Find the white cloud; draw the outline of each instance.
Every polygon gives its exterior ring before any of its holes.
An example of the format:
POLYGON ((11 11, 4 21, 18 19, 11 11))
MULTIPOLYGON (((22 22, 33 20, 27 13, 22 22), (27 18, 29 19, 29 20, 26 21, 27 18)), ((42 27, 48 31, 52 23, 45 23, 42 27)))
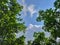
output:
POLYGON ((25 2, 25 0, 22 0, 23 10, 24 15, 27 15, 27 6, 25 2))
POLYGON ((33 34, 35 33, 33 32, 43 32, 42 27, 42 25, 36 25, 30 24, 27 28, 25 34, 26 37, 26 41, 30 40, 34 40, 33 34))
POLYGON ((33 26, 31 23, 28 28, 27 29, 27 30, 32 28, 33 26))
POLYGON ((36 25, 30 24, 27 28, 26 30, 33 30, 31 31, 36 32, 43 31, 42 26, 43 25, 36 25))
POLYGON ((58 42, 60 42, 60 38, 58 36, 56 40, 58 42))
POLYGON ((31 14, 31 18, 35 12, 36 14, 35 6, 33 4, 28 6, 28 10, 31 14))
MULTIPOLYGON (((26 5, 28 4, 24 1, 26 0, 20 0, 20 5, 24 6, 23 7, 22 13, 23 15, 27 15, 27 11, 28 13, 29 11, 31 18, 35 12, 36 14, 37 12, 35 8, 35 5, 34 4, 26 5)), ((19 3, 19 0, 18 1, 19 3)))
POLYGON ((25 3, 25 0, 22 0, 23 3, 25 3))
POLYGON ((26 34, 26 39, 29 40, 34 40, 33 34, 35 33, 33 32, 44 32, 46 37, 49 37, 50 35, 50 33, 48 32, 46 32, 42 29, 43 25, 35 25, 31 24, 27 27, 26 31, 25 36, 26 34))
POLYGON ((24 34, 21 30, 20 32, 16 33, 16 38, 18 38, 24 34))

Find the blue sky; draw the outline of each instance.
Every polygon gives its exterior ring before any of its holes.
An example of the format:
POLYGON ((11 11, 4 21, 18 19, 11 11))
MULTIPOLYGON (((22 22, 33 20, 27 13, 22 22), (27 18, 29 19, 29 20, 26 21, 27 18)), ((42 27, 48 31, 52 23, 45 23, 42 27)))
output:
MULTIPOLYGON (((21 15, 23 16, 21 16, 25 22, 25 24, 27 27, 25 35, 26 36, 26 40, 30 40, 34 39, 33 36, 34 31, 35 32, 39 32, 43 31, 42 27, 44 24, 44 22, 43 21, 39 22, 36 21, 36 19, 38 15, 38 11, 41 10, 45 10, 50 8, 54 8, 54 4, 52 3, 56 0, 18 0, 19 4, 23 6, 24 8, 22 10, 21 15)), ((48 34, 50 33, 46 33, 46 36, 50 35, 48 34)), ((17 34, 20 35, 20 34, 21 33, 17 34)))

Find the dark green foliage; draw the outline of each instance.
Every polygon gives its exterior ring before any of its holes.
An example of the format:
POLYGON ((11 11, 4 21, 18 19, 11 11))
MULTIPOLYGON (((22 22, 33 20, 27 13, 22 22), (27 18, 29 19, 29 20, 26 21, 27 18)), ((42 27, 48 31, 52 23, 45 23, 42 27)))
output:
POLYGON ((38 15, 37 20, 38 22, 43 20, 44 22, 44 26, 43 27, 44 31, 50 32, 51 33, 50 37, 48 37, 46 38, 43 34, 37 33, 39 34, 36 34, 34 42, 33 40, 33 45, 58 45, 56 41, 57 37, 60 37, 60 0, 56 0, 54 3, 54 5, 55 9, 49 8, 51 9, 47 9, 44 11, 45 10, 40 10, 39 13, 39 17, 38 15), (42 35, 42 36, 41 37, 41 35, 42 35), (40 44, 40 42, 41 42, 41 43, 40 44))
POLYGON ((40 45, 44 42, 45 36, 43 32, 39 33, 41 32, 37 33, 34 33, 35 40, 33 41, 32 45, 40 45))
MULTIPOLYGON (((17 33, 19 31, 24 31, 26 27, 25 28, 23 21, 21 24, 22 19, 20 18, 19 17, 20 21, 21 22, 17 22, 17 15, 20 16, 19 13, 21 10, 22 12, 22 6, 20 6, 17 2, 17 0, 0 0, 0 45, 15 45, 14 41, 16 41, 16 37, 15 33, 17 33)), ((18 39, 17 38, 17 40, 18 40, 18 39)), ((16 45, 17 45, 17 44, 16 43, 16 45)), ((19 45, 20 45, 20 44, 19 43, 19 45)), ((22 43, 22 45, 23 45, 23 44, 22 43)))
POLYGON ((25 39, 25 38, 26 37, 22 36, 21 37, 16 39, 15 44, 16 45, 25 45, 25 41, 24 43, 25 39))
POLYGON ((49 37, 45 37, 45 33, 43 32, 39 32, 34 34, 35 39, 34 40, 31 44, 34 45, 55 45, 53 44, 57 45, 56 40, 52 39, 54 38, 49 37))
POLYGON ((39 11, 39 17, 37 18, 37 21, 44 20, 44 24, 45 26, 43 27, 45 31, 47 31, 50 32, 54 38, 60 37, 60 35, 58 33, 60 33, 59 29, 60 29, 60 11, 56 11, 60 9, 56 7, 56 5, 59 7, 59 5, 56 4, 55 3, 58 3, 59 2, 59 0, 56 1, 55 2, 54 4, 55 4, 55 9, 52 9, 52 8, 48 9, 45 11, 42 10, 42 11, 39 11))

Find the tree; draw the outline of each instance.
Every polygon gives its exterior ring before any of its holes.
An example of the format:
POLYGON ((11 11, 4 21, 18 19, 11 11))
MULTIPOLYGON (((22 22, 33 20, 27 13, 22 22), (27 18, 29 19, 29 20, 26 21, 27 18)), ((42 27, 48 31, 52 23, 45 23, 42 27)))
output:
MULTIPOLYGON (((54 5, 55 9, 49 8, 51 9, 47 9, 44 11, 45 10, 40 10, 39 12, 39 16, 37 17, 37 21, 42 21, 43 19, 44 23, 43 30, 49 32, 50 32, 51 36, 50 34, 50 37, 46 38, 45 37, 42 33, 41 35, 39 34, 38 33, 39 36, 37 36, 38 38, 34 40, 34 42, 32 43, 35 43, 37 45, 38 44, 39 45, 43 45, 39 43, 41 42, 40 41, 44 42, 44 44, 45 45, 57 45, 56 42, 57 37, 60 37, 60 0, 56 0, 54 3, 54 5), (41 38, 42 37, 38 37, 41 36, 42 34, 43 37, 41 38), (40 40, 39 41, 39 39, 40 39, 40 40), (44 41, 44 40, 45 40, 46 41, 44 41)), ((36 38, 37 37, 35 37, 35 38, 36 38)), ((34 44, 33 44, 33 45, 34 45, 34 44)))
MULTIPOLYGON (((16 41, 17 40, 18 40, 16 37, 15 33, 17 33, 19 31, 24 31, 26 27, 25 27, 24 23, 23 23, 21 18, 18 18, 16 17, 21 15, 19 14, 22 10, 23 7, 22 6, 18 4, 17 0, 0 0, 0 45, 15 45, 16 41), (18 19, 19 19, 19 20, 18 21, 18 19), (21 22, 18 22, 19 21, 21 22), (15 42, 15 43, 14 44, 14 42, 15 42)), ((17 44, 16 43, 16 45, 17 45, 17 44)))
POLYGON ((31 40, 26 42, 29 44, 26 45, 32 45, 32 41, 31 40))
POLYGON ((42 43, 44 42, 45 36, 44 32, 42 32, 36 33, 35 31, 34 35, 35 39, 32 44, 33 45, 44 45, 42 43))
POLYGON ((34 36, 35 38, 33 42, 32 41, 32 45, 55 45, 56 43, 57 42, 50 37, 45 37, 45 33, 44 32, 40 32, 36 33, 35 31, 34 36))
POLYGON ((15 45, 27 45, 25 43, 25 39, 24 35, 19 38, 17 38, 13 44, 15 45), (14 43, 15 43, 16 44, 14 44, 14 43))

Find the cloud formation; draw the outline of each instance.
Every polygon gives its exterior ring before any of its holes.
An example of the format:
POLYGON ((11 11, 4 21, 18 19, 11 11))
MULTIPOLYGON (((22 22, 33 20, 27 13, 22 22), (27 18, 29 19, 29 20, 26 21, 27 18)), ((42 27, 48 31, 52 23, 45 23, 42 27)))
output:
POLYGON ((58 36, 56 40, 59 44, 60 41, 60 38, 58 36))
POLYGON ((34 40, 33 34, 35 33, 33 32, 44 32, 46 37, 49 37, 50 35, 50 33, 48 32, 46 32, 42 29, 43 25, 35 25, 31 24, 27 27, 26 31, 25 36, 26 34, 26 40, 34 40))
POLYGON ((36 14, 35 6, 33 4, 28 6, 28 11, 30 12, 31 16, 32 17, 35 12, 36 14))
POLYGON ((36 25, 30 24, 27 28, 26 30, 38 31, 44 31, 42 29, 42 25, 36 25))
POLYGON ((24 15, 27 15, 27 3, 26 5, 25 0, 22 0, 23 11, 24 15))
POLYGON ((36 25, 30 24, 27 28, 25 34, 26 37, 26 41, 30 40, 34 40, 33 34, 35 33, 33 32, 43 32, 42 27, 42 25, 36 25))
POLYGON ((33 4, 31 4, 27 6, 27 2, 26 4, 25 0, 21 0, 21 3, 19 3, 23 6, 23 10, 22 11, 24 15, 27 15, 27 11, 28 13, 29 11, 31 18, 35 12, 36 14, 35 5, 33 4))

